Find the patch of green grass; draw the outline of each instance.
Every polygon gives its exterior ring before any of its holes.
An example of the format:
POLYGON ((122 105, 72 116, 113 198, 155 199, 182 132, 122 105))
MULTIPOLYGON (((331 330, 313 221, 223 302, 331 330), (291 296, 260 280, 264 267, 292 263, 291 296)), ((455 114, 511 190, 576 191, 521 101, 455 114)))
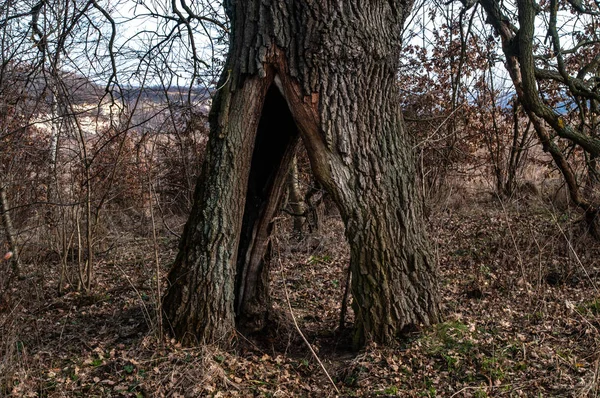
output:
POLYGON ((531 314, 528 314, 527 316, 528 320, 535 324, 539 323, 543 321, 545 316, 543 311, 536 311, 531 314))
POLYGON ((506 375, 501 363, 501 358, 494 356, 492 357, 485 357, 481 360, 480 364, 482 373, 486 375, 493 380, 500 380, 500 381, 504 379, 506 375))
POLYGON ((329 255, 324 255, 320 256, 316 255, 312 255, 307 259, 307 264, 311 265, 322 264, 328 264, 332 261, 332 257, 329 255))
POLYGON ((426 397, 433 398, 437 397, 437 390, 434 388, 433 383, 428 377, 425 377, 424 384, 425 390, 418 393, 417 395, 421 397, 426 397))
POLYGON ((455 321, 450 321, 448 322, 441 323, 436 326, 434 339, 430 347, 431 353, 438 354, 443 351, 454 350, 461 354, 469 353, 473 347, 473 343, 469 339, 469 330, 468 325, 455 321))
POLYGON ((216 355, 215 354, 214 359, 217 363, 221 364, 225 361, 225 357, 221 355, 216 355))
POLYGON ((139 382, 135 380, 134 379, 133 383, 128 386, 128 392, 132 393, 133 392, 138 388, 139 384, 139 382))
POLYGON ((526 362, 522 361, 518 362, 517 362, 514 367, 514 370, 520 372, 527 370, 528 366, 526 362))
POLYGON ((484 276, 489 279, 491 276, 491 272, 490 268, 486 265, 481 264, 479 268, 479 272, 484 276))
MULTIPOLYGON (((52 391, 56 390, 58 383, 57 384, 56 380, 47 380, 45 383, 43 392, 52 391)), ((45 396, 45 394, 41 394, 41 396, 45 396)), ((38 396, 40 396, 39 394, 38 396)))
POLYGON ((488 396, 487 392, 486 391, 482 389, 477 389, 479 390, 474 391, 473 396, 475 398, 487 398, 488 396))
POLYGON ((355 385, 356 385, 357 379, 354 375, 349 375, 344 378, 343 382, 346 386, 351 387, 355 385))
POLYGON ((425 353, 431 356, 436 357, 442 360, 441 369, 445 369, 452 374, 457 374, 461 373, 461 368, 465 361, 465 356, 467 356, 472 349, 473 345, 468 338, 468 326, 458 322, 450 322, 439 323, 435 328, 433 334, 424 338, 425 353))
POLYGON ((507 356, 514 357, 519 352, 512 352, 511 349, 517 350, 509 343, 505 350, 493 350, 494 354, 490 356, 484 354, 490 351, 489 347, 480 347, 481 342, 495 335, 495 331, 478 328, 472 329, 466 324, 456 321, 449 321, 437 325, 432 334, 423 338, 425 353, 436 358, 439 370, 447 371, 452 378, 465 382, 473 382, 484 376, 489 379, 496 380, 502 380, 506 378, 507 366, 507 356))
POLYGON ((452 373, 460 369, 459 362, 460 358, 457 356, 450 354, 442 352, 443 353, 440 353, 441 357, 445 360, 448 371, 452 373))
POLYGON ((595 299, 591 301, 585 302, 577 306, 577 310, 582 314, 587 315, 591 315, 596 316, 600 314, 600 300, 599 298, 595 298, 595 299))

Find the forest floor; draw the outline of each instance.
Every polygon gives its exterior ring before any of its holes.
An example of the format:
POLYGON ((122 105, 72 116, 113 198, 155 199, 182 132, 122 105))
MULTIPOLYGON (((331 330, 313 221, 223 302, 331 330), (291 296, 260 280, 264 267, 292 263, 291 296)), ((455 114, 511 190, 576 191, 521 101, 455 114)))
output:
MULTIPOLYGON (((38 397, 201 397, 294 397, 361 396, 441 397, 600 397, 600 245, 586 236, 575 212, 557 210, 537 198, 502 202, 492 199, 462 199, 451 207, 441 204, 431 211, 428 225, 440 271, 440 289, 445 321, 406 337, 391 348, 371 345, 359 352, 351 351, 349 331, 337 330, 349 256, 344 240, 342 223, 337 216, 324 216, 320 231, 299 239, 286 232, 289 221, 284 217, 276 225, 274 262, 272 272, 273 324, 269 332, 258 336, 238 336, 236 348, 227 352, 211 346, 185 348, 166 338, 158 340, 155 313, 156 294, 152 239, 120 237, 119 244, 98 258, 96 287, 92 296, 73 291, 57 296, 57 266, 48 264, 44 273, 39 272, 44 260, 26 267, 27 277, 14 286, 10 303, 0 315, 0 396, 38 397), (338 394, 294 325, 294 319, 335 383, 338 394)), ((162 238, 159 253, 164 275, 176 252, 176 238, 162 238)))

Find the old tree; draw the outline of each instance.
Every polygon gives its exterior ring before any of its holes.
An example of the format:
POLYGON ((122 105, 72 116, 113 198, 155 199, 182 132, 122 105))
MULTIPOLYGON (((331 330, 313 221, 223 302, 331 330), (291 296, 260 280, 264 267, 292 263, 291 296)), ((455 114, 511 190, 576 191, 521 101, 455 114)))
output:
POLYGON ((264 327, 269 308, 269 238, 272 218, 277 210, 289 167, 299 141, 305 145, 314 175, 333 197, 342 215, 351 252, 352 288, 355 323, 354 343, 358 346, 368 341, 388 343, 407 327, 437 322, 439 315, 435 265, 432 260, 421 219, 421 206, 415 186, 415 169, 410 141, 405 132, 399 105, 399 92, 396 78, 402 25, 411 7, 411 0, 311 0, 232 0, 225 4, 231 23, 231 41, 226 65, 210 116, 210 138, 205 161, 195 194, 195 203, 185 229, 174 266, 168 277, 169 285, 163 304, 167 327, 178 338, 188 343, 224 341, 230 338, 235 327, 245 331, 256 331, 264 327))

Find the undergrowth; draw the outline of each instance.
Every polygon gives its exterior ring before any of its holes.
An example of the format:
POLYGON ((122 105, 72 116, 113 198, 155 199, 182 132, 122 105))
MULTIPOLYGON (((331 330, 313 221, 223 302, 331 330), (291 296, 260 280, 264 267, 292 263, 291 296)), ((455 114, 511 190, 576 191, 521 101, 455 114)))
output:
MULTIPOLYGON (((320 230, 299 238, 289 232, 291 221, 283 217, 277 222, 273 241, 279 264, 273 266, 271 280, 273 307, 270 330, 255 336, 237 335, 235 349, 229 352, 210 345, 186 349, 167 337, 160 341, 156 328, 151 241, 132 237, 110 253, 98 275, 99 285, 91 296, 72 290, 59 297, 55 291, 57 270, 51 267, 44 273, 36 272, 40 264, 25 264, 26 277, 12 288, 10 306, 0 314, 0 396, 62 397, 66 396, 187 397, 208 396, 319 397, 335 395, 331 385, 293 326, 282 286, 286 285, 296 320, 343 396, 456 397, 598 397, 599 386, 600 296, 597 288, 600 271, 600 245, 585 234, 574 213, 556 211, 540 203, 477 201, 456 209, 437 208, 430 218, 430 233, 440 271, 440 292, 444 309, 444 322, 400 337, 395 347, 368 346, 358 353, 350 350, 351 332, 337 329, 349 258, 340 217, 332 214, 324 218, 320 230)), ((175 253, 176 239, 160 239, 160 263, 165 274, 175 253)))

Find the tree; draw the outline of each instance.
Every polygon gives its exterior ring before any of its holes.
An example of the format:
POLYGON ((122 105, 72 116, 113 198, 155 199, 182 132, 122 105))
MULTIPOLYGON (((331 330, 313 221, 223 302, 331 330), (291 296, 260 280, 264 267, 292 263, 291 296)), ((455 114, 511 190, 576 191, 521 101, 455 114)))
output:
POLYGON ((364 2, 360 0, 311 2, 288 0, 224 2, 232 24, 229 53, 210 115, 210 137, 203 169, 196 188, 194 205, 183 233, 178 256, 168 278, 170 285, 163 301, 166 323, 176 337, 188 343, 221 341, 230 337, 235 325, 245 331, 257 331, 265 326, 269 305, 268 279, 271 220, 277 209, 299 137, 305 146, 316 178, 331 195, 340 209, 351 251, 352 289, 356 319, 354 341, 357 346, 369 341, 388 343, 406 328, 435 322, 440 318, 436 281, 436 270, 421 221, 422 206, 415 184, 415 169, 410 138, 406 135, 400 110, 397 72, 402 25, 412 2, 404 0, 364 2))
MULTIPOLYGON (((600 40, 597 27, 600 8, 598 2, 570 0, 566 2, 551 1, 518 0, 512 10, 496 0, 479 0, 487 16, 487 20, 501 39, 503 52, 506 59, 506 68, 514 85, 519 100, 528 116, 545 151, 549 153, 563 176, 573 203, 583 211, 591 234, 600 240, 599 216, 600 212, 600 198, 597 192, 598 180, 597 160, 600 155, 599 125, 597 118, 600 101, 598 78, 600 40), (579 151, 587 166, 588 192, 583 190, 570 154, 579 151), (544 36, 540 38, 539 27, 543 28, 544 36)), ((477 2, 461 0, 468 8, 477 2)))

